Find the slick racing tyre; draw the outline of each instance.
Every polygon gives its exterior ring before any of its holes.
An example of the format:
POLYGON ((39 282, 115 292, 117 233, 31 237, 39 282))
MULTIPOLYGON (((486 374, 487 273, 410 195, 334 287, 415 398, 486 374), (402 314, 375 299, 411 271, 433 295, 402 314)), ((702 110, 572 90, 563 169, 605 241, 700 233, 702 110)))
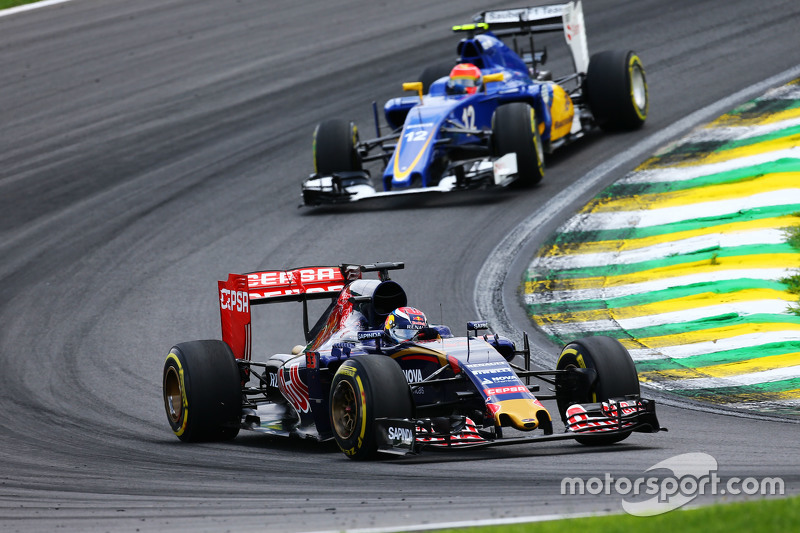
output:
POLYGON ((331 422, 335 440, 342 451, 350 458, 356 460, 373 458, 378 448, 375 419, 384 417, 395 418, 410 418, 413 413, 413 402, 406 378, 399 365, 391 357, 371 354, 351 358, 341 365, 332 379, 329 405, 331 422))
MULTIPOLYGON (((565 370, 569 368, 584 368, 594 370, 596 378, 593 384, 578 382, 577 385, 565 383, 564 378, 557 376, 556 385, 558 407, 562 420, 566 420, 566 412, 569 405, 602 402, 608 399, 640 394, 638 375, 633 360, 625 347, 616 339, 604 336, 593 336, 574 341, 563 348, 556 366, 556 370, 565 370)), ((576 439, 579 443, 593 445, 606 445, 623 440, 629 436, 630 431, 618 435, 580 437, 576 439)))
POLYGON ((180 440, 187 442, 230 440, 239 433, 242 404, 241 389, 241 378, 237 363, 228 345, 218 340, 188 341, 177 345, 171 349, 165 361, 163 373, 163 397, 168 421, 173 431, 180 440))
POLYGON ((498 158, 509 153, 517 153, 517 162, 518 178, 513 184, 526 187, 536 185, 544 177, 544 151, 534 110, 529 104, 522 102, 514 102, 497 107, 492 122, 492 139, 494 154, 498 158))
POLYGON ((338 172, 362 171, 362 164, 360 156, 357 150, 358 134, 356 126, 351 122, 339 119, 332 119, 321 122, 316 128, 313 137, 313 156, 315 173, 325 176, 338 172))
POLYGON ((602 129, 610 131, 619 130, 635 130, 643 125, 647 117, 649 104, 647 83, 644 68, 639 57, 633 51, 603 51, 591 56, 584 85, 584 90, 590 110, 597 123, 602 129))

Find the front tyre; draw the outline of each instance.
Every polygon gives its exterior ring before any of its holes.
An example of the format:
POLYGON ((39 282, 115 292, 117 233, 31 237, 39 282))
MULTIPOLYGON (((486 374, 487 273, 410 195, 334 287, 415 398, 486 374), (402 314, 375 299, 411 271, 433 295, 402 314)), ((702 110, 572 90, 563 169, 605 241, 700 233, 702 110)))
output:
MULTIPOLYGON (((564 378, 557 378, 556 383, 558 409, 563 420, 566 420, 566 412, 568 407, 576 403, 581 404, 601 402, 630 395, 640 396, 638 374, 633 361, 627 349, 616 339, 605 336, 593 336, 574 341, 565 346, 560 354, 556 367, 557 371, 572 368, 592 370, 597 374, 593 384, 585 386, 579 381, 576 387, 574 383, 566 383, 564 378)), ((615 435, 603 436, 577 437, 577 441, 583 444, 594 445, 606 445, 623 440, 630 435, 630 431, 615 435)))
POLYGON ((524 102, 514 102, 497 107, 492 122, 492 139, 494 154, 498 158, 509 153, 516 153, 518 178, 514 183, 520 186, 527 187, 535 185, 540 182, 544 175, 544 153, 534 109, 528 104, 524 102))
POLYGON ((648 88, 644 67, 638 55, 631 51, 603 51, 591 56, 585 81, 584 90, 590 110, 598 125, 605 130, 634 130, 640 128, 646 120, 649 106, 648 88))
POLYGON ((239 433, 242 403, 241 390, 241 378, 237 363, 228 345, 217 339, 182 343, 174 346, 167 356, 163 371, 163 398, 168 421, 175 435, 182 441, 189 442, 230 440, 239 433))
POLYGON ((444 63, 433 64, 426 67, 422 72, 420 76, 420 80, 423 85, 423 93, 428 95, 431 84, 443 77, 448 77, 453 66, 454 66, 452 62, 442 62, 444 63))
POLYGON ((406 378, 397 362, 387 356, 370 354, 352 358, 344 362, 337 371, 332 381, 329 402, 331 422, 335 440, 342 451, 350 458, 356 460, 368 459, 374 457, 378 448, 375 419, 380 418, 410 418, 413 413, 413 402, 406 378))
POLYGON ((312 146, 315 173, 326 177, 338 172, 362 171, 362 164, 360 156, 357 150, 358 134, 356 126, 351 122, 339 119, 332 119, 321 122, 316 128, 313 137, 313 148, 312 146))

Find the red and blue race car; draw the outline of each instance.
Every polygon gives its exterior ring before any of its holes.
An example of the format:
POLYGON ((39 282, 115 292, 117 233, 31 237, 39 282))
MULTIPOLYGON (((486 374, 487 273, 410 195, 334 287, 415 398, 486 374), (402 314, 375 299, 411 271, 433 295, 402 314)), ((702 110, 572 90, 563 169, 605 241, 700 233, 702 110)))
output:
POLYGON ((375 197, 414 193, 502 187, 512 184, 533 186, 544 177, 544 155, 581 137, 590 128, 599 127, 605 130, 635 129, 641 127, 648 114, 648 90, 642 60, 633 51, 605 51, 589 56, 580 1, 566 4, 481 12, 471 24, 455 26, 453 30, 466 35, 458 44, 458 63, 433 65, 422 71, 419 81, 403 84, 403 89, 417 94, 388 100, 384 107, 384 118, 391 132, 382 136, 377 107, 373 104, 376 138, 362 141, 355 123, 339 119, 326 120, 315 128, 313 143, 314 173, 302 183, 302 198, 304 205, 347 203, 375 197), (562 32, 571 54, 574 71, 556 79, 541 67, 545 64, 548 51, 535 48, 534 36, 550 32, 562 32), (382 165, 381 192, 377 192, 368 165, 372 162, 382 165), (511 47, 501 39, 512 39, 511 47))
POLYGON ((587 444, 605 445, 623 440, 633 432, 659 432, 654 402, 641 397, 636 369, 626 349, 614 338, 597 336, 574 341, 562 349, 555 370, 532 371, 527 336, 519 350, 512 340, 490 333, 488 324, 482 321, 468 322, 466 337, 455 337, 448 326, 429 324, 422 311, 409 306, 405 290, 387 274, 403 267, 403 263, 379 263, 230 274, 218 287, 223 339, 185 342, 172 346, 163 367, 163 397, 168 421, 175 435, 182 441, 232 440, 242 430, 323 441, 334 439, 343 452, 352 459, 372 458, 376 453, 415 454, 427 447, 457 448, 571 439, 587 444), (305 344, 291 351, 262 358, 252 357, 251 310, 257 305, 289 301, 302 302, 305 344), (308 314, 310 300, 327 299, 331 303, 311 327, 308 314), (543 400, 556 400, 562 431, 558 429, 543 400), (532 380, 552 389, 542 395, 532 380), (376 280, 364 275, 376 272, 376 280))

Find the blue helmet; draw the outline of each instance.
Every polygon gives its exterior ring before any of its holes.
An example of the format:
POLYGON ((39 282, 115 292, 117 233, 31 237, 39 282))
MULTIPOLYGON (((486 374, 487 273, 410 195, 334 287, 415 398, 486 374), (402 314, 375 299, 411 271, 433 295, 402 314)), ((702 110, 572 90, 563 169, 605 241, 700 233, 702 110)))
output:
POLYGON ((385 333, 395 341, 400 342, 406 341, 411 339, 422 329, 428 326, 427 320, 423 312, 413 307, 400 307, 391 312, 386 319, 384 326, 385 333))

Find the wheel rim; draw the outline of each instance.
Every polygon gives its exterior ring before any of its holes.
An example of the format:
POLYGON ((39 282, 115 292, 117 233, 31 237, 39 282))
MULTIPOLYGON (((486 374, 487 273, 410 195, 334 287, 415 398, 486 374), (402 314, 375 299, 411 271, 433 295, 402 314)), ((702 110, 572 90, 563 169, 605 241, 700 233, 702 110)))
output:
POLYGON ((166 410, 169 417, 173 423, 177 423, 181 420, 183 413, 183 397, 180 377, 174 366, 167 369, 164 379, 164 397, 166 410))
POLYGON ((641 115, 647 107, 647 91, 644 73, 639 65, 634 64, 631 70, 631 90, 633 101, 641 115))
POLYGON ((356 401, 356 394, 351 384, 345 381, 340 381, 334 390, 331 408, 334 429, 339 437, 343 439, 349 439, 355 431, 357 423, 358 411, 358 405, 356 401))

